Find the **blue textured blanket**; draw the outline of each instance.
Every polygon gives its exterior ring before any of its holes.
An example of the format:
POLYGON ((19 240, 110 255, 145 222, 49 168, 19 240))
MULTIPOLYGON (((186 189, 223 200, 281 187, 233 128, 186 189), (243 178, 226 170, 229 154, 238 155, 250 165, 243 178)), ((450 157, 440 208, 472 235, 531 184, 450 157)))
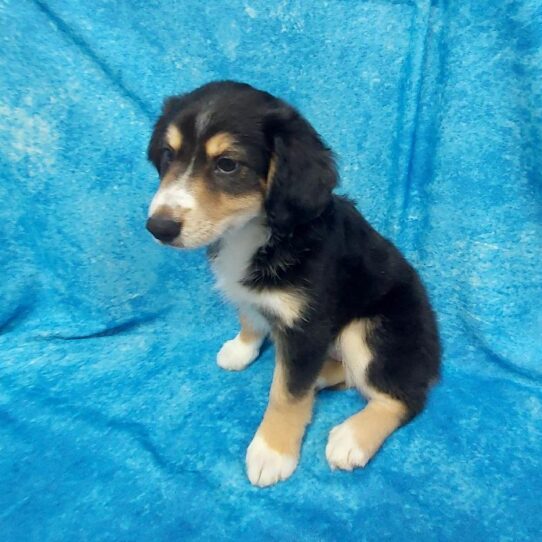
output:
POLYGON ((542 8, 539 0, 397 0, 305 2, 231 1, 0 1, 0 537, 1 541, 326 540, 541 540, 542 526, 542 8), (272 369, 272 348, 242 374, 225 373, 215 365, 216 350, 237 331, 235 313, 214 291, 203 251, 177 252, 159 247, 144 230, 145 210, 158 181, 145 159, 146 143, 163 98, 218 78, 240 79, 279 95, 299 107, 338 154, 343 192, 352 196, 368 219, 403 250, 423 276, 438 312, 445 352, 443 379, 424 414, 395 434, 366 469, 352 473, 330 472, 323 455, 328 431, 364 404, 354 391, 321 393, 298 469, 290 480, 266 491, 251 487, 244 474, 244 454, 265 407, 272 369))

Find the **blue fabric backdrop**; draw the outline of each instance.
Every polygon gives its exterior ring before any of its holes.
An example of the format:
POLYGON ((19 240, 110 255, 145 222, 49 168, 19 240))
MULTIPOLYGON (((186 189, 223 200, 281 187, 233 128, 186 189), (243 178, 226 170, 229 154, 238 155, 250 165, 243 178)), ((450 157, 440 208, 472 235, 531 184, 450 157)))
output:
POLYGON ((540 540, 542 529, 542 264, 542 5, 539 0, 268 1, 149 1, 1 0, 0 9, 0 537, 3 541, 322 540, 540 540), (163 98, 218 78, 240 79, 284 97, 304 112, 338 154, 343 191, 353 196, 370 222, 398 244, 420 270, 438 311, 445 351, 443 380, 422 417, 393 436, 368 468, 350 474, 330 471, 323 456, 328 431, 364 404, 355 392, 321 393, 298 470, 289 481, 267 490, 252 489, 244 474, 244 453, 265 407, 272 369, 272 348, 244 373, 226 374, 215 365, 215 352, 236 330, 235 313, 214 291, 203 252, 175 252, 157 246, 143 228, 147 208, 157 177, 145 159, 146 143, 163 98))

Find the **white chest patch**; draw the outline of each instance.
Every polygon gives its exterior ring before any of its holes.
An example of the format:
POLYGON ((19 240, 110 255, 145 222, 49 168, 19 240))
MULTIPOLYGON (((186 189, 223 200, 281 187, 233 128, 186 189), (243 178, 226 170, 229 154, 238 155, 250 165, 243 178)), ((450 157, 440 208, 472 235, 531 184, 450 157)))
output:
POLYGON ((212 267, 217 279, 217 286, 229 300, 238 306, 246 315, 256 327, 268 327, 261 313, 270 314, 276 317, 286 326, 291 326, 301 317, 304 306, 303 296, 294 291, 282 289, 270 289, 257 292, 246 287, 241 283, 245 277, 252 258, 258 249, 268 241, 269 232, 259 219, 254 219, 240 228, 230 231, 222 238, 220 251, 212 263, 212 267))

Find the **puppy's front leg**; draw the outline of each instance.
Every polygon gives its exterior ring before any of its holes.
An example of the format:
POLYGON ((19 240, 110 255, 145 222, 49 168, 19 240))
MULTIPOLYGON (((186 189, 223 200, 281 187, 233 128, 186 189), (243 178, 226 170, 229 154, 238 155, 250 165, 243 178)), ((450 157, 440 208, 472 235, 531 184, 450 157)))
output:
MULTIPOLYGON (((297 467, 301 444, 306 427, 311 420, 315 389, 314 383, 323 363, 325 348, 320 352, 305 352, 298 361, 280 353, 281 347, 277 345, 277 356, 268 405, 262 421, 247 451, 246 461, 248 478, 252 484, 262 487, 274 484, 289 477, 297 467), (314 356, 311 360, 307 356, 314 356)), ((282 350, 288 352, 288 348, 282 350)))
POLYGON ((241 329, 237 336, 233 339, 225 342, 217 355, 217 364, 221 367, 227 370, 238 371, 244 369, 258 357, 265 335, 255 330, 250 324, 246 318, 240 315, 240 319, 241 329))

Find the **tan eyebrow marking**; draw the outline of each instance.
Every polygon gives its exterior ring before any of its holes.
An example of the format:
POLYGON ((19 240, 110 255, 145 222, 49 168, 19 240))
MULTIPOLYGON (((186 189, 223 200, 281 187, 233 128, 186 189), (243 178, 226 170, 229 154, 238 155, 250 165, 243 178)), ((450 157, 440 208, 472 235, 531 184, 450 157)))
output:
POLYGON ((205 148, 206 152, 209 157, 215 157, 220 155, 229 150, 235 147, 236 141, 232 134, 224 132, 220 132, 212 137, 205 143, 205 148))
POLYGON ((181 147, 183 139, 182 133, 180 131, 174 124, 170 124, 166 132, 165 140, 168 145, 175 151, 179 151, 181 147))

